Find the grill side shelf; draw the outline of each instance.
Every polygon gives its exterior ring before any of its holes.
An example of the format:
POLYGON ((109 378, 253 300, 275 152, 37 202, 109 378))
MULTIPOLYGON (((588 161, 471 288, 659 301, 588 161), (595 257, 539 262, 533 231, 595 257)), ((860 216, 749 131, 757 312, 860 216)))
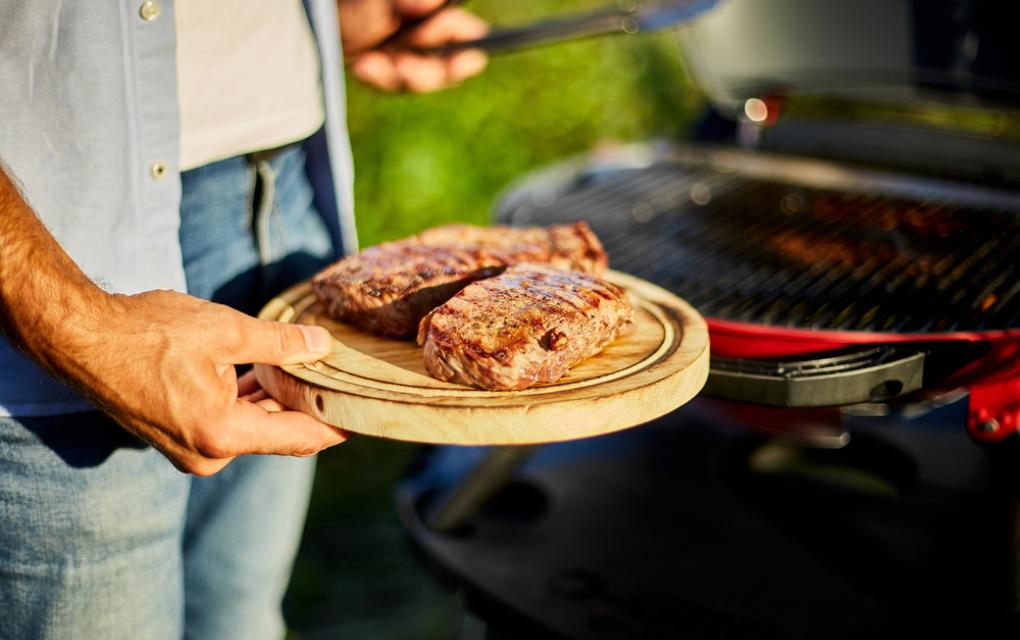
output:
POLYGON ((717 397, 783 407, 819 407, 883 401, 921 389, 924 378, 925 352, 887 347, 876 347, 826 355, 806 360, 783 362, 712 357, 709 378, 703 393, 717 397))

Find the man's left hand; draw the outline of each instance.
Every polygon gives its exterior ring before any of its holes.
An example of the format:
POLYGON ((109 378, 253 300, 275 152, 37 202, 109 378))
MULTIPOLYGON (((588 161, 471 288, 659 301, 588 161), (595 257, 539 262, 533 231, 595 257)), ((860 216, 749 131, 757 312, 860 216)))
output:
POLYGON ((381 44, 407 21, 417 19, 437 9, 445 0, 338 0, 344 50, 355 76, 374 87, 390 92, 404 90, 419 93, 435 91, 457 83, 480 73, 488 63, 486 53, 476 49, 457 51, 444 56, 418 54, 413 49, 439 46, 452 42, 470 40, 485 36, 489 29, 487 23, 464 9, 451 7, 441 10, 418 26, 399 42, 380 48, 381 44))

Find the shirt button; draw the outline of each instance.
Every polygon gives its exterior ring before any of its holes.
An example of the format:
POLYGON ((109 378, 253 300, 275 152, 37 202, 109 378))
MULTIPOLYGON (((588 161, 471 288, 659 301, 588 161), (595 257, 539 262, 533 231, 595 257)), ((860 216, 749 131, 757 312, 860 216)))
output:
POLYGON ((167 175, 168 169, 165 163, 161 162, 156 162, 151 165, 150 169, 150 173, 153 179, 158 181, 163 179, 167 175))
POLYGON ((144 21, 149 22, 154 21, 160 14, 161 8, 160 3, 156 0, 147 0, 141 4, 139 11, 140 16, 144 21))

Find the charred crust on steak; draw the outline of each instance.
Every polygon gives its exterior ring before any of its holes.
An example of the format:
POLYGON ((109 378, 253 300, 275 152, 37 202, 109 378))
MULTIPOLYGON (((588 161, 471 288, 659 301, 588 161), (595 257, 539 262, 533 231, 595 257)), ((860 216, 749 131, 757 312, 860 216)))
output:
POLYGON ((429 315, 421 324, 418 336, 427 370, 439 379, 495 390, 519 390, 538 384, 555 382, 577 363, 599 352, 631 323, 632 309, 625 290, 595 276, 558 270, 539 265, 521 264, 509 268, 500 276, 471 284, 429 315))
POLYGON ((539 343, 542 348, 548 351, 557 351, 566 347, 566 335, 562 332, 556 329, 551 329, 544 334, 539 338, 539 343))
POLYGON ((315 276, 312 281, 313 289, 326 311, 333 317, 379 334, 400 337, 414 337, 424 316, 474 281, 498 275, 510 265, 528 261, 600 275, 608 263, 602 244, 585 222, 547 228, 474 227, 467 225, 449 225, 428 230, 405 240, 380 244, 338 261, 315 276))

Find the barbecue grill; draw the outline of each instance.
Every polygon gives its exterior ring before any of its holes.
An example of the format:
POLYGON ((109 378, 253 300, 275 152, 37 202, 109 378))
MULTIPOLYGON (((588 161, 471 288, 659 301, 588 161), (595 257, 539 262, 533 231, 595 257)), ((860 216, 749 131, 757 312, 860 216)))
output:
POLYGON ((707 394, 779 406, 836 406, 909 397, 923 389, 970 388, 969 432, 988 442, 1010 439, 1020 423, 1020 150, 1016 134, 1020 84, 1011 8, 997 2, 863 2, 776 0, 766 2, 730 1, 685 30, 682 41, 688 61, 717 112, 734 123, 727 148, 651 145, 601 152, 549 170, 513 187, 498 208, 498 218, 518 225, 586 218, 604 241, 615 267, 654 281, 686 298, 709 319, 714 360, 707 394))
POLYGON ((713 359, 705 397, 650 426, 595 442, 533 450, 435 451, 397 492, 402 516, 413 536, 446 573, 519 616, 572 637, 851 637, 882 631, 989 634, 1008 623, 1016 633, 1019 587, 1016 441, 1020 409, 1020 62, 1009 3, 965 1, 730 0, 683 32, 685 58, 712 106, 689 142, 665 141, 602 148, 525 177, 508 189, 495 208, 497 221, 522 226, 586 219, 605 244, 613 267, 656 283, 685 298, 707 318, 713 359))
POLYGON ((606 245, 613 267, 653 281, 685 297, 709 319, 714 363, 706 393, 731 399, 789 407, 828 406, 892 400, 926 388, 947 390, 973 383, 970 429, 980 439, 1002 440, 1016 430, 1020 359, 1016 358, 1020 330, 1020 195, 1001 190, 856 170, 825 162, 772 157, 765 153, 666 145, 623 148, 554 168, 515 186, 500 205, 498 219, 516 225, 543 224, 586 218, 606 245))

